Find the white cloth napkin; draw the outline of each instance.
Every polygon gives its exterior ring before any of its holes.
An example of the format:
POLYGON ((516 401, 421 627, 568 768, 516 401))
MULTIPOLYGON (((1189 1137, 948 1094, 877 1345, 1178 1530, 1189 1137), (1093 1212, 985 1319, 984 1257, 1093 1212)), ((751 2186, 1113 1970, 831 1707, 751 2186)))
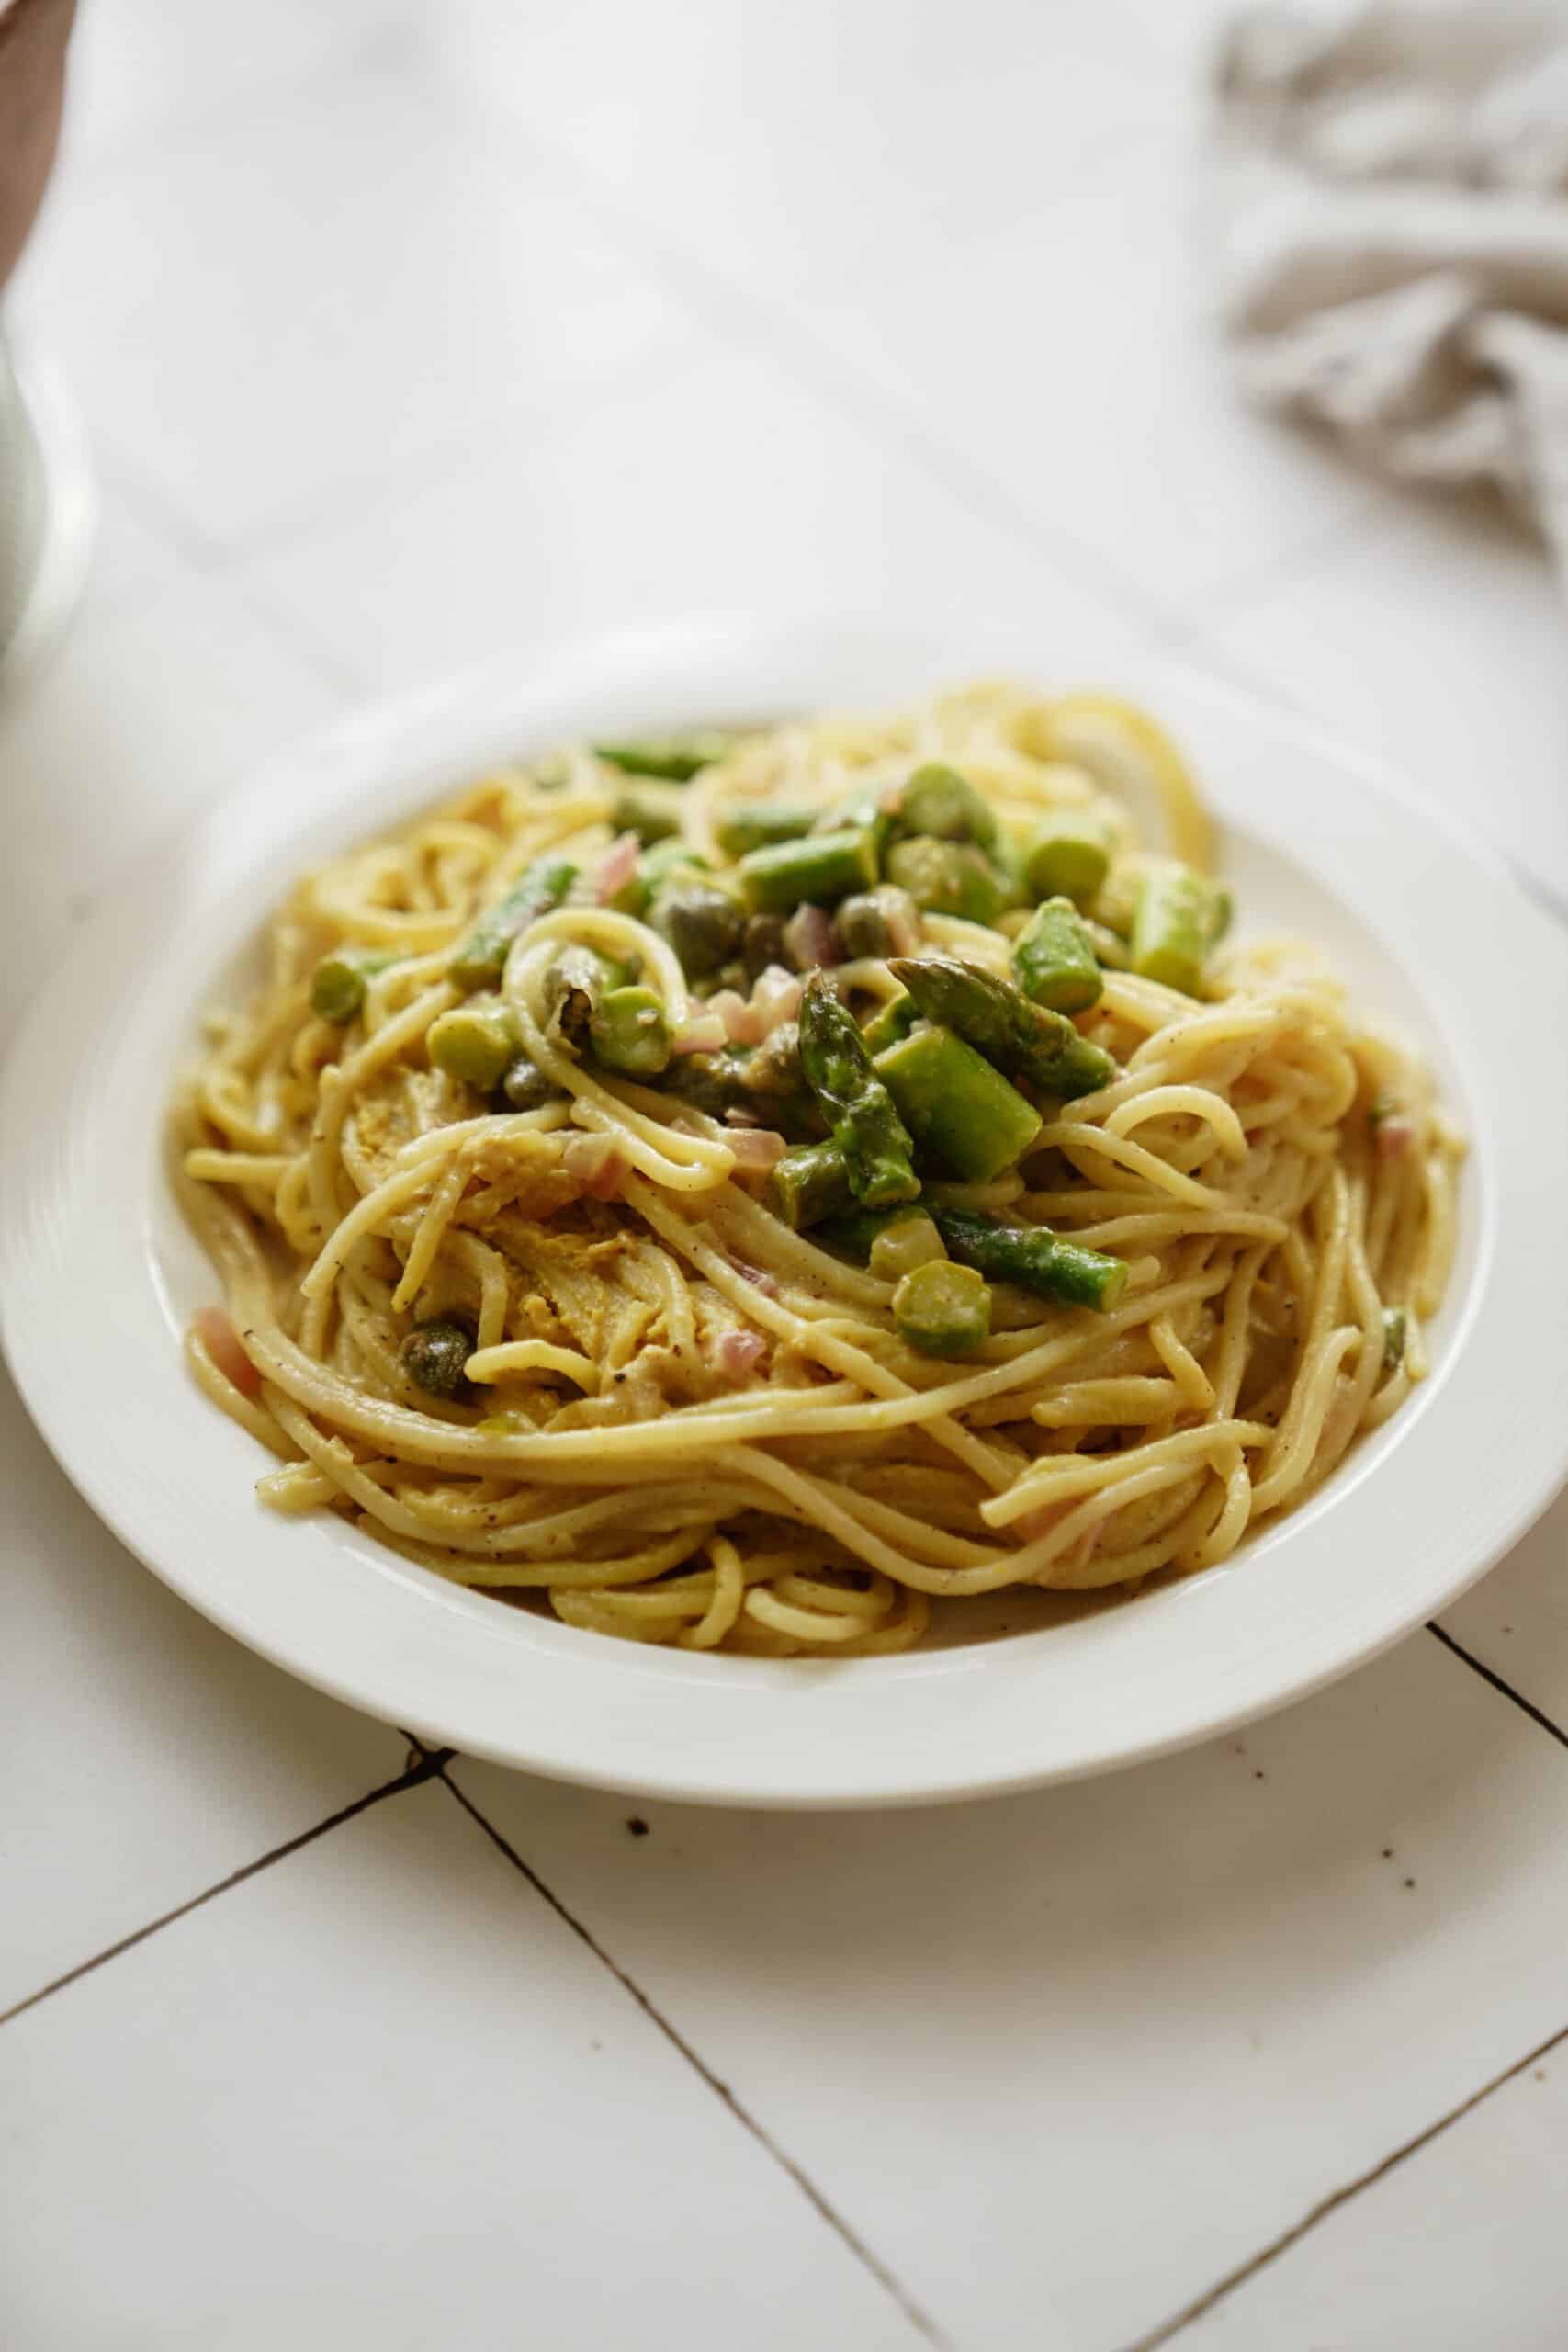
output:
POLYGON ((1258 8, 1233 26, 1217 62, 1219 217, 1224 308, 1245 390, 1262 405, 1318 421, 1389 476, 1450 483, 1492 483, 1539 525, 1568 580, 1568 6, 1523 5, 1521 0, 1444 0, 1422 6, 1258 8))

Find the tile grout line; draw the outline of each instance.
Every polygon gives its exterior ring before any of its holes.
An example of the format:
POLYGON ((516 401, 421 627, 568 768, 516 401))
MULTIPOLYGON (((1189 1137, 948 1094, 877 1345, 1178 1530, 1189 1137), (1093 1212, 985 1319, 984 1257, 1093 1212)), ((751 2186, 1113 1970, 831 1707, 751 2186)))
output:
POLYGON ((1321 2222, 1435 2141, 1499 2090, 1568 2041, 1567 2025, 1541 2041, 1372 2166, 1315 2204, 1303 2218, 1176 2313, 1124 2348, 1126 2352, 1156 2352, 1304 2238, 1321 2222))
POLYGON ((1467 1667, 1522 1712, 1561 1745, 1568 1748, 1568 1733, 1526 1696, 1462 1645, 1436 1621, 1428 1621, 1426 1629, 1467 1667))
MULTIPOLYGON (((1126 2352, 1156 2352, 1303 2238, 1324 2220, 1377 2182, 1565 2041, 1567 2026, 1521 2057, 1373 2166, 1319 2202, 1305 2216, 1160 2326, 1128 2347, 1126 2352)), ((1426 1629, 1460 1661, 1564 1747, 1568 1747, 1568 1733, 1504 1678, 1464 1647, 1436 1621, 1427 1621, 1426 1629)))
POLYGON ((420 1747, 419 1759, 391 1780, 369 1791, 316 1824, 249 1861, 177 1905, 73 1966, 0 2013, 1 2027, 220 1895, 300 1850, 388 1798, 441 1775, 451 1750, 430 1751, 420 1747))
POLYGON ((775 2165, 783 2170, 852 2254, 891 2297, 915 2328, 939 2352, 951 2352, 950 2341, 906 2288, 860 2236, 798 2164, 772 2137, 728 2084, 719 2078, 678 2029, 513 1846, 446 1772, 449 1751, 441 1757, 437 1775, 445 1787, 548 1906, 620 1985, 649 2019, 775 2165))

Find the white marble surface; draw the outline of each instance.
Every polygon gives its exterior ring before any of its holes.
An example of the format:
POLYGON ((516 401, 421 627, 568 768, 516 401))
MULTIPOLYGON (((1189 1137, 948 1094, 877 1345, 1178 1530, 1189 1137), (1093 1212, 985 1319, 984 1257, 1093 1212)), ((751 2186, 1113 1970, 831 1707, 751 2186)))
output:
MULTIPOLYGON (((1568 1502, 1432 1633, 1247 1736, 1093 1785, 929 1815, 824 1820, 648 1808, 407 1753, 400 1736, 289 1682, 195 1618, 117 1548, 61 1480, 6 1388, 0 1395, 6 1568, 0 1665, 8 1751, 0 1852, 0 2342, 21 2352, 269 2352, 277 2342, 401 2347, 952 2346, 1119 2352, 1170 2341, 1282 2352, 1546 2352, 1564 2339, 1559 2183, 1568 2130, 1554 2038, 1568 2028, 1568 1502)), ((0 707, 0 790, 10 816, 0 929, 0 1035, 45 962, 135 849, 334 707, 560 628, 706 607, 911 605, 1035 615, 1046 660, 1135 680, 1142 647, 1174 643, 1399 762, 1436 800, 1480 811, 1518 859, 1568 888, 1564 620, 1539 553, 1496 523, 1402 501, 1235 406, 1205 315, 1192 165, 1200 51, 1215 0, 1101 0, 1096 7, 622 0, 283 0, 237 16, 195 0, 130 0, 84 12, 67 164, 17 299, 76 380, 102 469, 107 526, 93 593, 51 670, 0 707)))

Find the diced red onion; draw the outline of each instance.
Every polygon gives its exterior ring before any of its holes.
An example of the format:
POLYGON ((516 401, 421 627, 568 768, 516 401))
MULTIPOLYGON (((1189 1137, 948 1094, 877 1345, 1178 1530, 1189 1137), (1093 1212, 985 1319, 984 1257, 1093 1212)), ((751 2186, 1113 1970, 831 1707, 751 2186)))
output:
POLYGON ((805 968, 822 968, 841 960, 841 950, 835 926, 825 909, 808 901, 797 908, 785 925, 785 943, 796 964, 805 968))
POLYGON ((730 1261, 736 1273, 767 1297, 779 1296, 779 1285, 775 1278, 762 1270, 733 1257, 730 1261))
POLYGON ((619 1196, 623 1166, 615 1138, 597 1135, 580 1135, 570 1137, 563 1149, 563 1163, 568 1172, 580 1183, 587 1196, 605 1202, 619 1196))
POLYGON ((216 1368, 244 1396, 254 1400, 260 1395, 261 1376, 244 1351, 228 1314, 219 1306, 202 1306, 194 1318, 194 1328, 216 1368))
POLYGON ((636 832, 626 831, 617 837, 601 861, 594 876, 594 890, 598 903, 606 904, 619 893, 635 872, 640 852, 640 842, 636 832))
POLYGON ((761 1042, 763 1032, 753 1005, 735 990, 727 989, 716 991, 708 1000, 708 1012, 723 1021, 728 1041, 743 1046, 753 1046, 761 1042))
POLYGON ((729 1329, 719 1335, 714 1344, 713 1353, 716 1369, 726 1377, 738 1379, 744 1378, 756 1369, 766 1354, 768 1342, 761 1334, 750 1330, 729 1329))
POLYGON ((786 1147, 784 1137, 775 1131, 768 1128, 747 1128, 733 1130, 727 1138, 735 1158, 738 1170, 749 1172, 769 1172, 785 1154, 786 1147))
POLYGON ((693 1015, 676 1030, 671 1041, 671 1053, 681 1056, 703 1052, 718 1052, 729 1042, 728 1032, 723 1017, 708 1012, 693 1015))
POLYGON ((770 965, 761 973, 752 989, 751 1005, 760 1024, 760 1037, 765 1037, 784 1023, 796 1017, 804 991, 804 981, 800 976, 789 972, 779 965, 770 965))

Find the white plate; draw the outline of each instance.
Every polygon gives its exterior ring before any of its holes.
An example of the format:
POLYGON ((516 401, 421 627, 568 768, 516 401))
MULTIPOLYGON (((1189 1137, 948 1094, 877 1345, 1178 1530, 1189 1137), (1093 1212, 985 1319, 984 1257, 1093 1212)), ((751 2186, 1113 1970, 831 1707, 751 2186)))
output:
POLYGON ((1371 1656, 1459 1594, 1517 1537, 1568 1471, 1568 945, 1483 853, 1359 763, 1269 712, 1163 669, 1125 679, 1189 743, 1228 832, 1228 867, 1250 925, 1316 934, 1368 1005, 1416 1036, 1474 1140, 1462 1184, 1462 1241, 1430 1380, 1311 1502, 1201 1578, 1010 1637, 887 1659, 783 1663, 667 1652, 615 1643, 501 1606, 397 1559, 330 1516, 282 1520, 255 1503, 256 1449, 201 1397, 183 1369, 179 1331, 217 1284, 168 1195, 159 1148, 167 1083, 200 1007, 243 969, 259 926, 301 867, 409 814, 491 758, 572 736, 882 703, 987 669, 1040 676, 1050 654, 1019 631, 723 624, 555 648, 333 729, 276 764, 133 876, 30 1010, 1 1093, 0 1324, 17 1380, 65 1470, 120 1538, 178 1592, 261 1653, 356 1705, 464 1749, 564 1778, 667 1796, 750 1804, 897 1804, 970 1795, 1092 1772, 1195 1741, 1295 1699, 1371 1656))

